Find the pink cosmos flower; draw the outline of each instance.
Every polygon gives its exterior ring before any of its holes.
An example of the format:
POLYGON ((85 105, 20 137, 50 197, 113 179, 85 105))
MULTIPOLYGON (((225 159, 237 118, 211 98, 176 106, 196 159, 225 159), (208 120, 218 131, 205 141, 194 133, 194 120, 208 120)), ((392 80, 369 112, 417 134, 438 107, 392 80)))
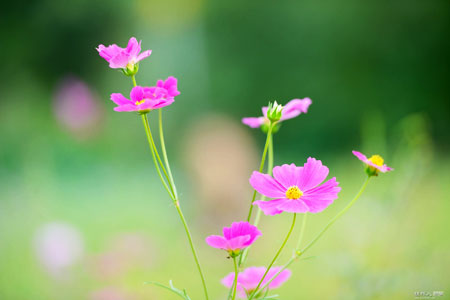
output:
POLYGON ((78 78, 71 76, 66 76, 58 84, 54 96, 53 105, 53 109, 55 116, 61 125, 77 137, 82 138, 92 137, 98 130, 101 126, 103 114, 103 110, 99 103, 96 92, 89 87, 85 82, 78 78))
MULTIPOLYGON (((251 293, 257 286, 266 271, 266 267, 249 267, 243 271, 238 274, 237 285, 238 297, 246 299, 246 293, 251 293)), ((269 289, 275 289, 280 287, 283 283, 289 279, 291 275, 291 271, 285 268, 268 286, 269 289)), ((272 267, 269 271, 262 283, 261 286, 263 286, 269 281, 280 271, 281 267, 272 267)), ((228 288, 231 288, 233 285, 235 276, 234 271, 221 280, 222 284, 228 288)))
POLYGON ((145 87, 137 86, 132 89, 130 93, 130 99, 128 99, 119 93, 115 93, 111 94, 111 100, 117 104, 118 106, 113 109, 116 111, 131 111, 148 112, 151 110, 161 108, 169 105, 174 102, 174 97, 181 93, 177 90, 177 79, 173 77, 169 77, 166 81, 160 80, 157 82, 157 86, 153 87, 145 87))
POLYGON ((137 42, 136 38, 131 37, 126 48, 122 48, 114 44, 106 47, 101 43, 96 50, 98 51, 100 56, 108 62, 110 67, 115 69, 120 68, 124 69, 128 68, 133 67, 140 61, 145 58, 151 55, 152 50, 147 50, 141 53, 141 41, 137 42))
POLYGON ((84 244, 82 235, 76 228, 69 224, 56 222, 43 225, 37 231, 34 240, 34 247, 38 259, 50 274, 58 278, 62 278, 62 275, 67 274, 67 270, 81 259, 84 253, 84 244))
POLYGON ((373 155, 369 158, 368 158, 363 154, 357 151, 352 151, 352 152, 358 159, 362 161, 367 165, 368 165, 368 172, 374 175, 376 175, 378 171, 382 172, 383 173, 394 170, 395 169, 388 167, 385 163, 384 165, 384 160, 381 156, 377 155, 373 155))
POLYGON ((274 179, 267 174, 264 174, 254 171, 250 179, 250 183, 255 190, 269 198, 275 198, 274 200, 266 201, 255 201, 253 205, 258 205, 263 212, 267 215, 274 215, 282 212, 303 213, 308 212, 317 213, 322 211, 336 199, 338 198, 338 193, 341 189, 338 185, 335 176, 321 185, 320 185, 328 175, 329 169, 325 166, 323 166, 321 161, 310 157, 303 167, 298 167, 293 164, 289 165, 285 164, 281 166, 277 166, 273 168, 274 179))
POLYGON ((213 235, 206 238, 206 243, 212 247, 222 249, 227 251, 231 254, 238 254, 240 250, 245 248, 251 245, 261 234, 261 233, 256 226, 254 226, 247 222, 235 222, 229 227, 223 227, 223 236, 213 235))
MULTIPOLYGON (((296 117, 302 113, 307 113, 308 109, 312 102, 310 98, 306 98, 302 99, 294 99, 290 101, 283 107, 282 114, 280 122, 286 120, 291 119, 296 117)), ((263 116, 259 117, 247 117, 242 119, 243 124, 247 125, 252 128, 258 128, 265 124, 269 122, 267 118, 267 113, 268 107, 264 106, 262 109, 263 116)))

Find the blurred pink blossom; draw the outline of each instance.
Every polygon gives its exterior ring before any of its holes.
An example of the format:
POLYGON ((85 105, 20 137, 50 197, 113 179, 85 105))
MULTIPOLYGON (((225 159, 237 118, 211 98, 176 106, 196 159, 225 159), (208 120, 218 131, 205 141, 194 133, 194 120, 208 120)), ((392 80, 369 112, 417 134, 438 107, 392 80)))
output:
POLYGON ((134 299, 120 290, 116 288, 112 287, 106 287, 92 292, 89 299, 92 300, 127 300, 134 299))
POLYGON ((44 225, 37 230, 34 240, 34 246, 38 260, 46 269, 49 273, 57 277, 63 273, 68 268, 78 262, 83 255, 84 249, 84 245, 81 233, 74 227, 68 224, 55 222, 44 225))
POLYGON ((97 132, 103 116, 103 110, 99 103, 95 92, 91 90, 87 84, 78 78, 71 76, 67 76, 60 81, 56 87, 53 102, 53 109, 56 118, 62 126, 78 137, 88 137, 97 132))
POLYGON ((139 233, 126 233, 115 237, 107 244, 107 250, 93 257, 92 265, 94 274, 101 278, 119 276, 129 271, 141 267, 148 268, 155 260, 156 252, 150 240, 145 236, 139 233))

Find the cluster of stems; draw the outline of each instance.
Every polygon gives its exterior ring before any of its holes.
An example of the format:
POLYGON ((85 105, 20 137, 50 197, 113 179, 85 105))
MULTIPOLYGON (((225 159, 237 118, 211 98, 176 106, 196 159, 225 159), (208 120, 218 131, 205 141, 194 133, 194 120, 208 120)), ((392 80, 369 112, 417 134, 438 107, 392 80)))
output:
MULTIPOLYGON (((153 137, 147 116, 148 112, 141 113, 141 117, 148 141, 149 146, 158 175, 162 183, 173 203, 176 209, 184 228, 195 262, 198 271, 201 279, 205 297, 205 299, 209 299, 205 278, 199 260, 188 225, 181 209, 178 194, 171 170, 165 145, 163 129, 162 108, 159 108, 159 119, 158 123, 161 151, 163 156, 164 162, 161 159, 153 137)), ((137 86, 136 82, 135 75, 131 75, 133 86, 137 86)))
MULTIPOLYGON (((140 113, 157 173, 166 191, 173 202, 184 228, 202 283, 205 299, 209 299, 205 278, 197 255, 189 228, 180 206, 179 198, 171 170, 164 141, 162 109, 159 109, 159 118, 158 125, 162 159, 156 146, 149 123, 148 116, 148 112, 140 113)), ((248 296, 248 300, 254 299, 264 291, 268 289, 269 285, 275 278, 295 261, 303 259, 308 259, 308 257, 302 257, 343 214, 352 206, 361 195, 369 182, 370 175, 365 181, 356 196, 337 214, 326 225, 305 247, 301 248, 307 221, 307 213, 304 214, 297 244, 290 259, 284 264, 276 274, 263 284, 264 280, 286 245, 294 229, 297 217, 296 213, 293 214, 293 218, 287 234, 275 255, 268 265, 264 274, 256 287, 248 296)), ((266 139, 259 168, 259 172, 263 172, 266 165, 266 161, 267 155, 267 174, 272 174, 274 156, 273 143, 273 129, 276 124, 275 122, 270 122, 268 127, 266 139)), ((233 284, 229 291, 228 298, 234 300, 236 296, 239 273, 246 261, 250 248, 248 247, 237 256, 232 256, 235 274, 233 284)), ((253 193, 247 218, 248 223, 252 220, 253 209, 255 200, 257 195, 256 189, 253 193)), ((258 207, 256 215, 253 221, 253 225, 257 226, 260 220, 262 211, 258 207)), ((136 80, 134 75, 131 76, 134 86, 136 86, 136 80)))
MULTIPOLYGON (((305 260, 311 257, 302 257, 341 216, 355 203, 364 191, 368 184, 371 176, 368 176, 358 192, 352 200, 326 224, 326 226, 319 232, 315 236, 305 247, 301 248, 307 222, 307 213, 304 214, 298 240, 294 249, 291 257, 267 282, 263 283, 268 273, 279 257, 291 235, 295 226, 297 215, 295 212, 293 215, 293 219, 286 236, 278 250, 266 269, 266 270, 255 289, 248 294, 248 300, 253 299, 267 289, 272 281, 286 269, 295 261, 300 260, 305 260)), ((266 161, 266 157, 268 153, 267 174, 272 175, 274 154, 273 145, 273 129, 276 123, 270 122, 268 127, 265 145, 263 151, 259 169, 259 172, 263 172, 266 161)), ((233 257, 234 267, 235 273, 234 282, 229 292, 228 299, 235 299, 238 275, 247 258, 250 247, 247 247, 238 258, 233 257)), ((254 203, 257 193, 256 189, 253 193, 247 218, 247 221, 250 222, 252 218, 254 203)), ((262 211, 258 208, 256 215, 252 225, 258 226, 262 211)), ((264 200, 264 195, 261 200, 264 200)))

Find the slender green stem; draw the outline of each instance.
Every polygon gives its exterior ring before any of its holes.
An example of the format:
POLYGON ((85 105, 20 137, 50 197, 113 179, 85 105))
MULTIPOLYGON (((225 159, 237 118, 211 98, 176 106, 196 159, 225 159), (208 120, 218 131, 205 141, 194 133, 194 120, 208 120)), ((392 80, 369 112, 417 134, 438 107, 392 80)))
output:
POLYGON ((201 266, 193 243, 191 234, 188 226, 184 216, 181 210, 178 199, 177 201, 176 199, 175 206, 176 208, 184 227, 190 246, 197 268, 201 278, 204 291, 205 297, 207 300, 209 299, 208 294, 205 278, 203 274, 201 266))
POLYGON ((361 195, 364 191, 369 183, 370 177, 367 177, 367 178, 363 184, 359 191, 356 195, 352 200, 352 201, 348 203, 346 207, 345 207, 329 221, 327 225, 322 229, 310 243, 300 251, 300 255, 301 255, 314 245, 319 238, 334 224, 336 220, 340 218, 356 201, 361 195))
POLYGON ((163 177, 159 166, 157 160, 155 153, 154 145, 152 141, 153 141, 150 129, 148 122, 148 119, 146 114, 142 114, 141 116, 145 130, 147 137, 147 138, 152 155, 155 166, 158 174, 162 183, 172 200, 174 200, 174 197, 166 183, 163 177))
POLYGON ((233 261, 235 274, 234 278, 233 289, 232 300, 235 300, 236 295, 237 285, 238 273, 239 275, 236 259, 236 257, 233 257, 233 261))
MULTIPOLYGON (((271 123, 269 126, 268 130, 265 144, 264 148, 260 165, 259 172, 262 172, 264 166, 268 148, 271 137, 272 131, 274 124, 271 123)), ((253 202, 254 202, 256 197, 257 191, 255 190, 252 197, 252 202, 251 200, 249 212, 247 219, 247 222, 250 222, 251 217, 253 208, 253 202)))
POLYGON ((163 108, 159 109, 159 131, 161 148, 164 161, 171 183, 172 181, 173 191, 176 199, 177 198, 178 198, 177 190, 175 185, 168 158, 165 145, 163 129, 162 116, 162 109, 163 108))
MULTIPOLYGON (((273 163, 274 154, 273 149, 273 135, 271 134, 269 142, 268 153, 267 175, 272 175, 273 163)), ((262 212, 262 210, 258 208, 254 223, 253 224, 254 226, 258 226, 262 212)), ((261 199, 261 200, 265 200, 265 196, 264 195, 261 199)))
MULTIPOLYGON (((272 133, 269 140, 268 153, 268 157, 267 174, 272 175, 273 163, 274 152, 273 151, 273 137, 272 133)), ((247 258, 250 247, 248 247, 244 249, 243 253, 240 257, 238 266, 240 267, 241 265, 245 263, 246 258, 247 258)), ((257 212, 255 219, 253 223, 254 226, 258 226, 262 212, 263 211, 259 208, 258 207, 257 212)), ((261 200, 264 201, 266 197, 262 195, 261 200)))
MULTIPOLYGON (((278 275, 288 267, 296 260, 306 252, 323 234, 332 224, 350 208, 358 199, 361 196, 368 184, 370 177, 368 177, 364 182, 362 186, 359 191, 349 204, 336 215, 318 234, 303 250, 300 250, 299 245, 301 241, 299 239, 299 243, 294 254, 288 262, 265 284, 261 289, 262 290, 268 286, 278 275)), ((305 217, 306 219, 306 214, 305 217)))
POLYGON ((304 233, 306 226, 308 213, 306 212, 303 217, 301 229, 299 237, 295 250, 300 249, 301 243, 303 239, 304 235, 304 233))
POLYGON ((173 182, 169 176, 157 150, 156 145, 154 141, 153 137, 151 133, 150 126, 148 126, 149 132, 150 141, 151 141, 157 160, 166 178, 170 189, 174 199, 175 197, 175 190, 173 182))
POLYGON ((259 288, 270 270, 273 265, 285 246, 294 228, 296 219, 296 213, 294 213, 292 224, 287 235, 279 249, 269 265, 266 270, 263 276, 259 282, 257 286, 253 292, 250 296, 248 300, 250 300, 254 298, 254 297, 257 293, 259 288))
MULTIPOLYGON (((161 144, 162 149, 166 165, 168 169, 170 175, 169 177, 167 173, 156 148, 148 121, 147 114, 141 114, 142 119, 146 133, 152 155, 154 163, 161 181, 163 184, 170 197, 174 203, 185 230, 192 253, 199 273, 201 278, 202 283, 206 300, 209 300, 209 298, 205 279, 193 242, 191 234, 188 226, 179 204, 178 196, 176 190, 175 182, 171 173, 166 151, 164 141, 162 126, 162 114, 160 110, 159 121, 159 128, 160 132, 161 144), (168 182, 169 186, 166 183, 161 172, 161 168, 168 182)), ((133 76, 131 76, 134 86, 137 86, 134 74, 133 76)))

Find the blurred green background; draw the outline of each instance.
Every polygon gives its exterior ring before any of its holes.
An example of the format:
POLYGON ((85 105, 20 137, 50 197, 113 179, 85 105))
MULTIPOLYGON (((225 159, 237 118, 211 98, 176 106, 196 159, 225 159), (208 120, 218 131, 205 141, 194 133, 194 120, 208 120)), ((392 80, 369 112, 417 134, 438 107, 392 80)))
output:
MULTIPOLYGON (((252 192, 247 179, 257 167, 265 136, 258 130, 252 130, 239 123, 242 116, 260 116, 260 107, 274 100, 284 103, 294 98, 309 97, 314 101, 308 113, 284 123, 275 137, 275 163, 304 163, 309 155, 324 161, 343 188, 339 199, 322 213, 310 217, 305 238, 309 239, 353 197, 364 179, 363 168, 350 150, 382 155, 396 171, 375 178, 360 201, 310 251, 317 258, 292 265, 293 277, 275 292, 283 299, 414 299, 414 292, 444 291, 443 299, 449 297, 450 241, 448 237, 450 200, 449 116, 450 4, 447 0, 347 1, 144 1, 76 1, 34 0, 3 3, 0 18, 2 66, 0 72, 0 300, 80 299, 107 300, 152 299, 178 299, 165 291, 142 283, 155 280, 165 283, 172 279, 177 287, 186 288, 193 299, 202 299, 202 292, 181 224, 155 173, 140 119, 134 113, 115 113, 109 95, 113 92, 129 93, 132 82, 118 71, 111 70, 95 49, 99 44, 124 46, 132 35, 142 41, 142 50, 153 49, 152 56, 141 62, 137 80, 140 85, 152 85, 159 79, 172 75, 178 78, 181 94, 165 112, 165 136, 184 210, 190 223, 207 279, 212 299, 225 299, 226 291, 219 282, 233 268, 223 252, 205 246, 204 237, 219 232, 223 226, 245 218, 252 192)), ((262 238, 252 248, 249 265, 267 265, 287 231, 291 218, 286 214, 261 219, 262 238)), ((288 259, 296 239, 294 235, 278 264, 288 259)))

